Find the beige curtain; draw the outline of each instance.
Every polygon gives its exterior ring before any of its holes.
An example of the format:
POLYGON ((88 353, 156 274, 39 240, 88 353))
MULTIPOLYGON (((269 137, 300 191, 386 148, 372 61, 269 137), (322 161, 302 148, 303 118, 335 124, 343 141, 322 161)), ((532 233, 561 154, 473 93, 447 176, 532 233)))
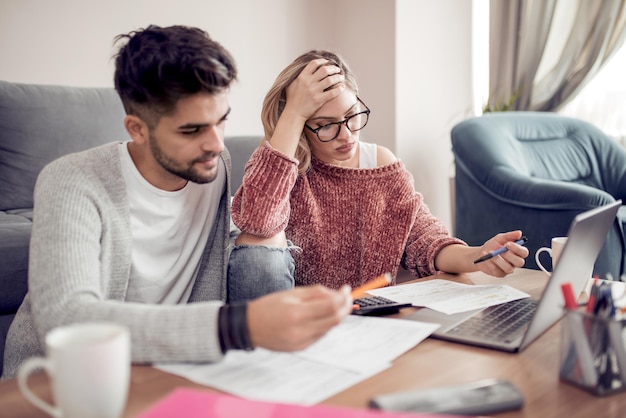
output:
POLYGON ((626 37, 626 0, 490 0, 490 54, 489 105, 495 107, 510 101, 510 110, 556 111, 570 100, 598 71, 623 43, 626 37), (570 27, 555 35, 566 37, 556 63, 537 80, 537 72, 544 57, 548 40, 555 19, 555 13, 563 8, 557 7, 559 1, 564 1, 569 13, 574 14, 570 27))

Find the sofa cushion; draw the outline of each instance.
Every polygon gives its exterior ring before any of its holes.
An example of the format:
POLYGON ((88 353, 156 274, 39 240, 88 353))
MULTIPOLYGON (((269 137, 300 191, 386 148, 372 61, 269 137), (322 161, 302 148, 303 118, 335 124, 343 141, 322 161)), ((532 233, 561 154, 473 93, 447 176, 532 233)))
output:
POLYGON ((124 111, 119 97, 113 88, 95 88, 37 85, 15 83, 0 81, 0 191, 0 210, 24 208, 32 208, 33 202, 32 193, 36 178, 43 166, 62 155, 83 150, 109 142, 128 139, 128 135, 123 125, 124 111))
POLYGON ((9 213, 0 211, 0 260, 0 314, 15 312, 20 305, 27 291, 28 250, 30 239, 32 212, 18 213, 9 213))
POLYGON ((9 315, 4 315, 0 316, 0 375, 2 374, 3 366, 3 362, 5 343, 6 338, 9 327, 12 321, 15 316, 13 313, 9 315))
POLYGON ((254 150, 261 144, 262 137, 258 136, 247 136, 230 136, 225 137, 225 145, 229 152, 231 157, 231 193, 233 196, 240 186, 242 182, 246 164, 254 150))

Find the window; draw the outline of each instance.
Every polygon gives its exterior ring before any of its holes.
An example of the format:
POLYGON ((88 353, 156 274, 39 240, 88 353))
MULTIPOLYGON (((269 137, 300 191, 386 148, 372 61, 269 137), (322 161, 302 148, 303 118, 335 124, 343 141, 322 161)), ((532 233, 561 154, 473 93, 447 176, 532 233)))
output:
POLYGON ((626 146, 626 75, 623 70, 626 66, 626 44, 624 44, 605 65, 595 77, 580 91, 578 95, 567 104, 558 113, 584 120, 593 124, 607 134, 626 146))

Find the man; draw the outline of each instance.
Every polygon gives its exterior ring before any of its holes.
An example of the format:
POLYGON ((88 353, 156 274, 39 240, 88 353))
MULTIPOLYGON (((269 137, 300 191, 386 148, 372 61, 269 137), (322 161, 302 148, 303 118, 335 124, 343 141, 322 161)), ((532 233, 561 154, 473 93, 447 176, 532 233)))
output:
MULTIPOLYGON (((219 361, 228 349, 251 349, 256 346, 287 351, 302 349, 319 338, 349 313, 351 305, 348 287, 336 292, 319 286, 273 291, 291 285, 292 281, 277 283, 270 294, 246 303, 226 304, 229 245, 230 157, 223 144, 224 128, 230 109, 227 98, 229 86, 236 78, 236 67, 229 53, 200 29, 178 26, 164 28, 153 26, 116 38, 124 42, 116 57, 115 85, 127 113, 124 123, 132 141, 106 145, 58 159, 43 169, 37 181, 29 266, 29 291, 11 326, 6 343, 3 378, 14 376, 22 360, 43 353, 45 334, 55 327, 76 322, 105 320, 125 324, 131 329, 132 362, 219 361)), ((258 247, 265 252, 269 264, 258 268, 280 278, 291 277, 293 262, 287 248, 258 247)))

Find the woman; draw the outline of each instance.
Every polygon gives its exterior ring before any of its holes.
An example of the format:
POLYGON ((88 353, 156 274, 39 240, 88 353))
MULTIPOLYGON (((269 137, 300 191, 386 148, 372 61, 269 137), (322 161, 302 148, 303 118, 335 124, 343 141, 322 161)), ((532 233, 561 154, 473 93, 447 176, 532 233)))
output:
POLYGON ((243 182, 233 201, 233 221, 242 231, 237 244, 262 244, 286 247, 290 241, 302 251, 293 251, 296 285, 323 284, 335 289, 346 283, 354 287, 387 271, 395 278, 400 264, 419 278, 441 271, 459 273, 479 270, 501 278, 523 264, 529 250, 512 242, 521 238, 521 230, 498 234, 480 247, 471 247, 450 235, 443 224, 431 214, 421 195, 414 190, 412 175, 388 148, 359 141, 359 135, 372 113, 359 96, 354 75, 340 57, 328 51, 310 51, 299 57, 283 70, 266 96, 262 111, 265 139, 248 162, 243 182), (485 262, 474 264, 475 259, 503 245, 509 250, 485 262))

